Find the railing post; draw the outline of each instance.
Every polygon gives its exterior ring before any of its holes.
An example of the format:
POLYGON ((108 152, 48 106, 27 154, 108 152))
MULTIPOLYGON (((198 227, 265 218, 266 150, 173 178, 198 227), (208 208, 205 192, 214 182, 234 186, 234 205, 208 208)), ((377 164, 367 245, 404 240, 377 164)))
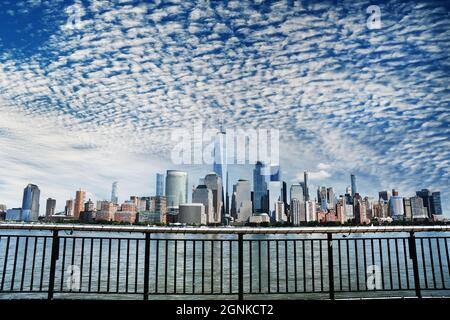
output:
POLYGON ((329 296, 330 300, 334 300, 335 298, 334 285, 334 275, 333 254, 333 246, 332 233, 328 233, 327 235, 328 259, 328 264, 329 284, 329 296))
POLYGON ((55 276, 56 266, 56 261, 58 260, 59 254, 59 243, 58 230, 53 230, 52 245, 51 258, 50 269, 49 280, 48 295, 47 299, 49 300, 53 299, 54 291, 55 276))
POLYGON ((238 236, 238 300, 243 300, 243 250, 243 234, 239 233, 238 236))
POLYGON ((417 298, 422 299, 420 284, 417 255, 416 244, 414 233, 415 232, 410 232, 409 243, 409 249, 410 257, 412 260, 413 264, 413 268, 414 280, 415 290, 417 298))
POLYGON ((150 233, 147 232, 145 235, 145 251, 144 272, 144 294, 143 298, 146 302, 147 301, 149 296, 149 276, 150 256, 150 243, 151 245, 150 238, 150 233))

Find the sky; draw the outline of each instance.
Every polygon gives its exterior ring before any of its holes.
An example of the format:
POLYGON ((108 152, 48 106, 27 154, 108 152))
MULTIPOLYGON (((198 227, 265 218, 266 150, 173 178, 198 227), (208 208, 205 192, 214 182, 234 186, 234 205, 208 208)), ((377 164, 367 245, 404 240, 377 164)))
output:
MULTIPOLYGON (((422 187, 441 191, 444 211, 449 216, 450 192, 450 7, 446 1, 301 1, 297 0, 145 1, 108 0, 86 1, 40 0, 1 0, 0 5, 0 202, 10 207, 20 207, 23 189, 30 182, 41 188, 41 214, 47 197, 57 198, 57 210, 63 210, 66 199, 74 198, 76 189, 88 190, 88 197, 98 200, 110 198, 112 181, 119 181, 119 199, 124 200, 131 195, 150 195, 155 193, 155 174, 170 169, 183 169, 189 171, 189 186, 195 185, 200 177, 212 170, 210 165, 175 165, 170 158, 175 142, 170 138, 174 128, 188 128, 194 123, 203 123, 206 127, 239 129, 258 128, 279 130, 281 176, 290 184, 300 181, 305 170, 310 172, 312 197, 318 185, 333 186, 339 196, 350 183, 350 172, 357 176, 358 192, 376 197, 380 190, 399 189, 400 195, 411 196, 422 187), (378 5, 380 28, 371 28, 368 10, 369 5, 378 5)), ((241 177, 251 179, 251 166, 234 165, 230 169, 231 183, 241 177)))

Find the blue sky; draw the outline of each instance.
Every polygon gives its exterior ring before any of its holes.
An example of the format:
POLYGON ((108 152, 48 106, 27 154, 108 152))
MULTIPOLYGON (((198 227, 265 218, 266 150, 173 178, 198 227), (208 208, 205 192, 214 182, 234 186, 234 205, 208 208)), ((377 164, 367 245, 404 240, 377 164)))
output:
MULTIPOLYGON (((143 195, 154 193, 155 172, 178 167, 170 163, 170 129, 191 125, 195 121, 203 121, 206 126, 217 127, 222 120, 228 128, 255 128, 280 129, 282 178, 290 183, 298 181, 304 170, 310 171, 313 185, 335 186, 337 195, 344 192, 351 172, 356 173, 360 192, 374 196, 380 190, 396 188, 403 195, 411 195, 421 187, 442 191, 444 210, 449 215, 450 183, 450 97, 449 93, 450 49, 450 8, 445 1, 222 1, 69 1, 49 0, 5 1, 0 2, 0 202, 12 207, 20 206, 23 187, 31 182, 41 186, 42 198, 56 197, 59 210, 79 187, 90 191, 95 199, 109 198, 112 181, 120 181, 120 199, 132 194, 143 195), (367 6, 377 4, 381 11, 381 29, 367 28, 367 6)), ((211 169, 207 166, 189 166, 190 186, 211 169)), ((250 168, 235 167, 231 179, 250 177, 250 168)))

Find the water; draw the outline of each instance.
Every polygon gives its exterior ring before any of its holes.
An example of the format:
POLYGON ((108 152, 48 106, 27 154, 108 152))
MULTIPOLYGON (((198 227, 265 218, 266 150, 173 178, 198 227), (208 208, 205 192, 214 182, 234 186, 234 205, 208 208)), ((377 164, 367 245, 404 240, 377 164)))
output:
MULTIPOLYGON (((77 232, 73 234, 61 231, 59 249, 55 275, 55 298, 142 299, 144 290, 145 241, 143 234, 129 233, 113 233, 77 232)), ((236 298, 238 291, 238 246, 237 235, 151 234, 149 270, 149 285, 150 299, 169 299, 236 298)), ((291 298, 320 299, 329 297, 328 249, 326 235, 315 234, 311 235, 245 235, 243 246, 243 288, 248 297, 263 299, 291 298)), ((334 285, 337 298, 387 296, 415 296, 413 266, 410 256, 407 235, 403 233, 333 235, 334 285), (367 278, 381 281, 369 281, 369 285, 375 283, 380 291, 367 291, 367 278), (371 277, 371 270, 375 270, 375 277, 371 277)), ((43 298, 47 295, 35 291, 48 290, 52 242, 51 233, 46 231, 2 230, 0 242, 0 298, 43 298), (33 236, 28 238, 11 238, 8 246, 6 235, 33 236), (5 260, 7 248, 9 256, 5 260)), ((443 288, 450 288, 450 281, 448 233, 419 233, 417 237, 433 237, 416 240, 420 281, 424 296, 450 296, 450 290, 433 290, 443 288)))

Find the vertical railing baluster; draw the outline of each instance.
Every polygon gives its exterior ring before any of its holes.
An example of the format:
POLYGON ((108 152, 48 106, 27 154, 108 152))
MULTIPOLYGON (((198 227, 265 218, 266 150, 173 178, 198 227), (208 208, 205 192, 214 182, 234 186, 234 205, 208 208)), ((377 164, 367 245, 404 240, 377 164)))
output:
POLYGON ((144 252, 145 250, 144 259, 144 279, 143 298, 144 300, 148 300, 149 294, 149 281, 150 261, 150 243, 151 245, 150 238, 150 233, 146 233, 145 236, 145 245, 144 252))
POLYGON ((413 265, 414 282, 416 295, 419 299, 422 297, 421 292, 419 275, 418 262, 417 256, 416 241, 414 234, 414 232, 410 232, 409 242, 410 258, 412 259, 413 265))
POLYGON ((243 276, 244 269, 243 264, 243 234, 239 233, 238 236, 238 300, 243 300, 243 281, 244 283, 243 276))
POLYGON ((48 294, 47 299, 49 300, 53 299, 54 291, 55 276, 56 266, 56 262, 58 258, 59 254, 59 243, 58 230, 53 230, 52 245, 51 257, 50 268, 49 281, 48 294))
POLYGON ((334 300, 335 296, 334 287, 334 276, 333 255, 333 244, 332 233, 328 233, 327 236, 328 259, 328 263, 329 283, 329 296, 330 300, 334 300))

